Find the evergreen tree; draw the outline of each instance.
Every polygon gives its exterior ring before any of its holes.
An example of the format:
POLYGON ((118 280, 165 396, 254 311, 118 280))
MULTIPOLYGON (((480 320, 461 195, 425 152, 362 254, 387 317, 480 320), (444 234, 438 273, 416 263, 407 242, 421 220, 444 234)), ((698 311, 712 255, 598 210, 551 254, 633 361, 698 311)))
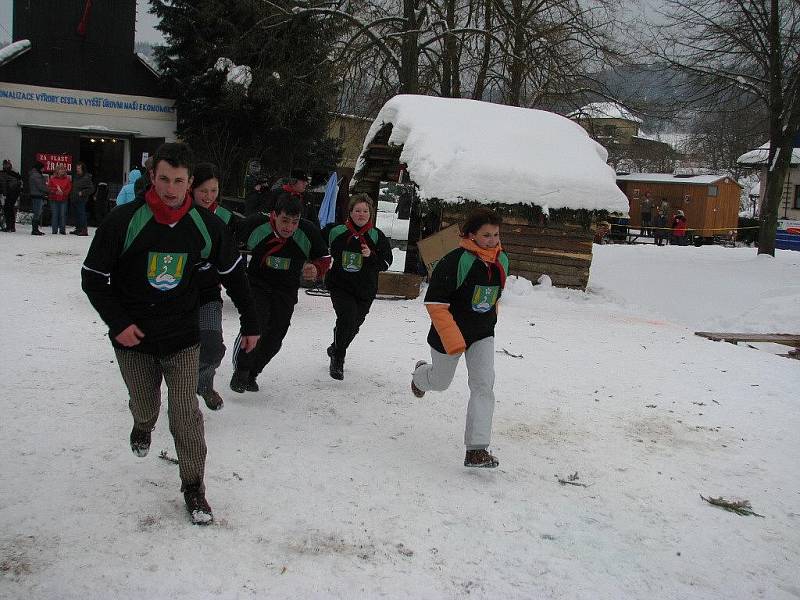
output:
POLYGON ((327 56, 334 33, 325 21, 311 16, 286 20, 287 5, 278 10, 273 4, 251 0, 150 0, 150 12, 160 18, 159 30, 164 34, 166 44, 155 49, 155 56, 163 75, 164 94, 175 98, 178 118, 177 135, 192 146, 199 159, 210 160, 219 165, 223 174, 222 188, 228 192, 239 191, 247 161, 259 159, 264 173, 283 176, 293 168, 310 169, 312 157, 324 143, 330 118, 329 110, 336 93, 332 68, 327 56), (249 68, 249 75, 229 82, 228 74, 241 73, 243 67, 249 68), (220 58, 227 66, 220 68, 220 58))

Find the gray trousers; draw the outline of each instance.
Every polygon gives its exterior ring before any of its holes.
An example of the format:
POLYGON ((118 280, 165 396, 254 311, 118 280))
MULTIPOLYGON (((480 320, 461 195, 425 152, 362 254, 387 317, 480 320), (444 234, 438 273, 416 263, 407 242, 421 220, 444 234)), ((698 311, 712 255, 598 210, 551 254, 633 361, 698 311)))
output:
MULTIPOLYGON (((468 450, 487 448, 490 443, 492 422, 495 399, 493 391, 494 379, 494 337, 488 337, 473 343, 464 354, 467 366, 470 395, 467 412, 464 442, 468 450)), ((421 391, 443 391, 449 387, 453 379, 461 355, 452 356, 440 353, 431 347, 432 363, 423 365, 416 369, 413 376, 414 383, 421 391)))
POLYGON ((129 393, 129 405, 136 429, 150 431, 154 428, 159 415, 161 403, 161 383, 163 378, 167 385, 169 430, 173 435, 182 484, 181 492, 188 486, 197 485, 204 491, 203 483, 206 454, 203 417, 198 405, 196 393, 198 370, 199 344, 165 357, 160 357, 126 349, 115 348, 120 371, 129 393))
POLYGON ((199 312, 200 347, 197 393, 201 395, 211 392, 214 388, 214 379, 216 371, 225 355, 226 348, 224 344, 222 332, 222 302, 217 300, 200 305, 199 312))

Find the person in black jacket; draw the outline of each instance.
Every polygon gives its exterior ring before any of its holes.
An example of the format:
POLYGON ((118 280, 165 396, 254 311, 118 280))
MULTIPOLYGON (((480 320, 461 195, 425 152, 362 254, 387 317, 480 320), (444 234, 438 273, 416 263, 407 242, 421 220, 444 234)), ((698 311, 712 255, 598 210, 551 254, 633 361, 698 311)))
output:
POLYGON ((432 322, 427 340, 431 348, 432 363, 417 361, 411 384, 413 394, 420 398, 429 390, 441 391, 448 388, 453 379, 460 357, 464 354, 468 371, 469 399, 464 440, 466 447, 464 466, 493 468, 499 466, 499 461, 488 452, 494 405, 494 329, 497 319, 497 303, 502 293, 508 271, 508 259, 501 247, 499 234, 501 216, 490 209, 482 207, 471 210, 463 225, 460 246, 443 257, 434 268, 424 301, 432 322))
POLYGON ((15 232, 16 212, 16 203, 20 195, 22 187, 22 177, 18 172, 14 171, 11 161, 6 159, 2 164, 2 169, 0 172, 0 196, 3 196, 4 200, 3 210, 4 214, 5 224, 2 231, 9 232, 15 232))
POLYGON ((44 165, 40 161, 36 161, 29 173, 28 178, 28 189, 31 201, 32 218, 31 222, 32 226, 31 235, 41 236, 45 234, 39 228, 43 206, 46 200, 48 192, 47 183, 42 172, 44 165))
POLYGON ((258 323, 242 260, 222 222, 207 210, 193 206, 189 192, 193 163, 192 153, 184 143, 166 143, 158 149, 153 159, 152 185, 145 194, 111 212, 97 230, 82 269, 82 289, 107 325, 122 376, 130 395, 129 405, 134 422, 130 437, 131 451, 141 458, 148 453, 161 402, 160 390, 162 378, 166 381, 168 392, 168 416, 178 458, 182 492, 193 523, 206 525, 214 519, 205 497, 204 476, 206 449, 202 414, 196 397, 199 351, 198 304, 198 269, 208 263, 216 269, 241 315, 241 347, 246 351, 255 347, 259 338, 258 323))
POLYGON ((327 350, 330 361, 329 374, 334 379, 343 380, 346 351, 362 325, 376 296, 378 287, 378 273, 387 270, 392 261, 391 247, 386 237, 374 224, 375 211, 373 202, 367 194, 356 194, 350 199, 347 212, 348 216, 344 224, 327 226, 322 234, 328 242, 333 263, 327 274, 325 281, 336 315, 336 324, 334 328, 334 340, 327 350))
POLYGON ((325 269, 329 263, 327 248, 317 227, 300 216, 302 208, 300 199, 286 192, 278 197, 274 210, 268 215, 260 213, 244 219, 240 227, 239 238, 244 241, 251 255, 248 266, 248 275, 260 321, 262 336, 254 351, 248 354, 241 348, 238 338, 234 347, 234 372, 230 382, 230 388, 237 393, 260 390, 256 378, 277 353, 288 330, 297 299, 301 273, 304 279, 314 281, 325 269))
MULTIPOLYGON (((214 387, 214 376, 226 352, 222 332, 222 300, 219 275, 210 263, 206 263, 198 270, 199 284, 199 316, 200 338, 199 370, 197 394, 201 396, 209 409, 218 410, 224 406, 224 400, 214 387)), ((191 192, 196 206, 200 206, 216 215, 225 225, 237 248, 236 230, 239 220, 235 214, 218 204, 219 188, 219 174, 216 166, 211 163, 199 163, 194 170, 192 188, 191 192)))

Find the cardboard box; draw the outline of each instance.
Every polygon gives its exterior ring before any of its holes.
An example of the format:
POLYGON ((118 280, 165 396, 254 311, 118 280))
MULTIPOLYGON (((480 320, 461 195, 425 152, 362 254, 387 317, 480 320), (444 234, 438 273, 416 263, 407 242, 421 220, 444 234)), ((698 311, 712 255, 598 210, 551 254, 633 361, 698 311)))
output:
POLYGON ((378 296, 391 296, 409 299, 414 299, 418 297, 420 293, 420 285, 423 278, 415 274, 387 271, 379 273, 378 282, 378 296))
POLYGON ((428 237, 417 242, 419 254, 430 275, 436 262, 448 253, 458 247, 461 239, 459 225, 452 225, 428 237))

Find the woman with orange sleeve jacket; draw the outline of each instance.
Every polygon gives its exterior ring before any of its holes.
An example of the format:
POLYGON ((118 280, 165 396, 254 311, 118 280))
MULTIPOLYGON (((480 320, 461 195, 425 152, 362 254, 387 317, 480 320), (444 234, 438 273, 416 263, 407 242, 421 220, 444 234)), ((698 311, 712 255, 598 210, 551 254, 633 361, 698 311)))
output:
POLYGON ((56 169, 54 175, 50 177, 47 183, 48 191, 48 199, 50 203, 51 213, 51 222, 52 234, 60 233, 66 235, 66 212, 67 204, 72 188, 72 184, 71 180, 67 175, 65 166, 59 165, 56 169))
POLYGON ((490 209, 482 207, 470 211, 462 228, 462 239, 458 248, 445 255, 435 266, 424 301, 432 322, 427 340, 431 348, 432 362, 419 361, 416 366, 411 385, 414 396, 421 397, 428 391, 442 391, 448 388, 453 379, 461 355, 465 355, 470 393, 466 420, 465 437, 466 454, 463 466, 493 468, 499 466, 499 461, 488 452, 495 399, 493 391, 494 379, 494 329, 497 319, 497 303, 504 287, 508 270, 508 259, 500 244, 499 230, 502 220, 500 215, 490 209))

